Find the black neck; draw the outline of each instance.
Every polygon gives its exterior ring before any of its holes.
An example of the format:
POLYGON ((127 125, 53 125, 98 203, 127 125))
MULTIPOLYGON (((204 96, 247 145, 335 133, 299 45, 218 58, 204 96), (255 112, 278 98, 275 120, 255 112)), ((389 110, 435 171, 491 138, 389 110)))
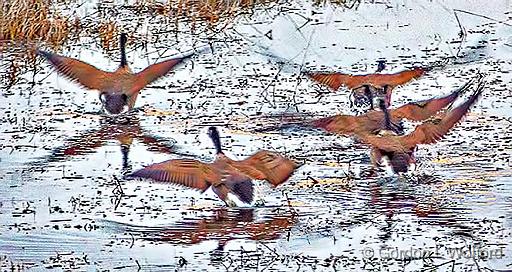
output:
POLYGON ((127 35, 124 33, 121 34, 120 43, 121 61, 120 65, 121 67, 125 67, 127 64, 125 49, 125 47, 127 40, 127 35))
POLYGON ((390 116, 388 109, 386 107, 384 100, 381 100, 379 104, 380 107, 384 114, 385 124, 385 128, 388 130, 392 130, 390 116))
POLYGON ((223 152, 221 146, 220 137, 216 129, 214 132, 210 134, 210 136, 215 147, 217 155, 218 154, 223 154, 223 152))
POLYGON ((369 100, 370 108, 370 109, 374 109, 373 100, 373 95, 372 93, 369 85, 365 85, 364 90, 365 94, 369 100))

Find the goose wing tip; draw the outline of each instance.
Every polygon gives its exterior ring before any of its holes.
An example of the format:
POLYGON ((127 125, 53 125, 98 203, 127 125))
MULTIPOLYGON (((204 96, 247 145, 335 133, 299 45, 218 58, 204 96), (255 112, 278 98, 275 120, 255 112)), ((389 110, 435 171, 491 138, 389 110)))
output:
POLYGON ((50 59, 53 55, 54 54, 47 51, 43 50, 39 48, 36 49, 36 54, 43 57, 47 59, 50 59))

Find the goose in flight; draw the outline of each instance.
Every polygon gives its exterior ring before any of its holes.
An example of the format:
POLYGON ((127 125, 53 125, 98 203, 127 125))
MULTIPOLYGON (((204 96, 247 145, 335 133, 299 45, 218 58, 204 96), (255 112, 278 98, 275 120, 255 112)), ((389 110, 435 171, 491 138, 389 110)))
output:
POLYGON ((469 99, 457 107, 448 112, 444 112, 416 127, 414 131, 406 135, 397 135, 389 130, 381 130, 378 135, 367 133, 358 134, 358 137, 361 141, 371 146, 371 160, 374 165, 379 166, 383 157, 388 158, 394 173, 407 172, 411 164, 415 162, 414 152, 418 144, 433 144, 440 140, 463 118, 470 108, 478 99, 481 95, 485 85, 483 82, 480 82, 475 91, 469 98, 469 99))
MULTIPOLYGON (((305 74, 315 81, 330 88, 334 91, 337 91, 341 86, 345 86, 355 94, 359 94, 362 93, 369 101, 371 109, 374 109, 373 100, 374 97, 385 97, 386 108, 390 106, 391 98, 391 93, 394 88, 405 84, 414 79, 421 77, 428 69, 418 67, 413 69, 391 74, 376 73, 361 75, 355 75, 344 73, 321 73, 311 72, 305 74)), ((378 71, 380 72, 385 67, 379 63, 378 71)), ((356 97, 356 104, 360 104, 362 97, 360 98, 356 97)))
POLYGON ((188 187, 204 192, 211 186, 213 190, 229 207, 235 205, 235 202, 228 198, 228 193, 232 193, 241 201, 250 205, 253 200, 253 179, 266 180, 274 186, 278 186, 287 180, 298 166, 296 163, 280 155, 269 151, 261 150, 246 159, 239 161, 233 160, 226 156, 223 152, 218 131, 216 127, 209 127, 208 134, 216 148, 216 159, 211 163, 207 163, 195 160, 187 159, 174 159, 150 165, 134 172, 128 176, 129 178, 138 177, 166 183, 172 183, 188 187))
POLYGON ((117 114, 122 112, 126 109, 131 110, 134 106, 139 92, 149 84, 168 73, 178 64, 186 58, 191 56, 193 53, 188 54, 177 58, 171 59, 151 65, 136 74, 132 72, 127 63, 125 51, 125 47, 127 40, 127 34, 123 33, 120 36, 120 41, 121 63, 117 70, 113 72, 106 72, 82 61, 75 59, 40 50, 38 50, 38 54, 42 56, 50 62, 56 69, 59 73, 70 80, 75 82, 88 89, 99 91, 99 96, 104 108, 108 113, 117 114))

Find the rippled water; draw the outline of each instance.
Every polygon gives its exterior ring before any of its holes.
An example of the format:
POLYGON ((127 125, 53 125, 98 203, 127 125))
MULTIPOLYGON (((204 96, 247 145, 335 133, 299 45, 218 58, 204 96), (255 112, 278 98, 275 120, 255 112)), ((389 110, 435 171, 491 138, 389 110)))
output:
MULTIPOLYGON (((211 32, 159 34, 159 41, 144 48, 135 39, 129 43, 128 58, 133 71, 188 49, 211 43, 212 51, 198 54, 177 68, 175 72, 142 91, 136 105, 138 110, 128 115, 116 117, 103 115, 96 92, 87 91, 59 76, 41 60, 34 87, 30 83, 32 73, 11 88, 2 88, 0 142, 0 263, 3 269, 32 269, 51 268, 77 270, 114 269, 129 270, 298 271, 379 270, 424 271, 437 268, 441 271, 512 269, 511 157, 512 139, 511 47, 510 5, 509 1, 468 1, 430 2, 391 1, 360 4, 352 10, 330 5, 312 6, 307 2, 278 3, 255 8, 251 15, 242 15, 217 34, 211 32), (369 149, 352 139, 315 131, 297 129, 273 133, 250 133, 256 128, 270 121, 264 117, 272 113, 295 112, 327 116, 338 113, 351 113, 347 91, 329 92, 298 73, 302 70, 337 70, 362 73, 375 71, 377 59, 386 59, 389 73, 416 65, 436 65, 458 53, 461 57, 394 91, 393 106, 448 93, 473 77, 478 71, 485 74, 488 83, 483 96, 465 120, 436 145, 420 145, 416 154, 419 164, 415 174, 402 177, 370 174, 369 149), (203 194, 179 187, 123 180, 123 174, 148 164, 172 158, 213 159, 214 150, 206 134, 206 126, 218 125, 225 148, 233 158, 243 158, 260 149, 274 150, 304 163, 288 182, 275 189, 259 182, 258 197, 266 202, 262 207, 229 209, 210 191, 203 194)), ((61 54, 80 58, 105 69, 117 67, 116 54, 100 49, 90 37, 84 37, 62 49, 61 54)), ((140 32, 168 29, 162 18, 147 22, 145 15, 134 15, 120 8, 121 23, 129 25, 143 22, 140 32)), ((79 13, 91 14, 97 6, 87 2, 79 13)))

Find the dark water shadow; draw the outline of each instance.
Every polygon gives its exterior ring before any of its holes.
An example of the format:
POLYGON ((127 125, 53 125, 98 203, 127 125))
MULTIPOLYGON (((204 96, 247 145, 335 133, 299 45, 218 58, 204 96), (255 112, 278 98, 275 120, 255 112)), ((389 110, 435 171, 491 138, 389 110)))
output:
POLYGON ((176 141, 173 139, 166 139, 153 135, 141 126, 139 118, 132 112, 113 116, 111 115, 102 115, 100 121, 99 128, 87 130, 75 136, 69 138, 65 140, 63 145, 52 150, 50 154, 41 158, 37 159, 29 164, 29 168, 43 168, 49 164, 68 161, 75 157, 82 156, 95 153, 97 149, 109 144, 109 141, 117 141, 120 147, 122 158, 122 168, 123 172, 129 171, 131 167, 129 160, 129 154, 130 148, 134 140, 137 140, 146 146, 149 151, 160 153, 170 154, 175 153, 176 149, 175 145, 176 141))
POLYGON ((428 189, 435 183, 441 184, 445 182, 435 176, 425 175, 412 178, 403 176, 399 177, 395 176, 391 177, 381 178, 371 182, 368 186, 370 197, 366 209, 376 217, 384 215, 384 224, 380 225, 380 232, 379 237, 383 242, 391 239, 393 233, 397 231, 395 228, 397 222, 404 219, 397 218, 403 215, 412 215, 413 220, 423 225, 439 226, 449 232, 459 235, 471 237, 473 231, 468 225, 471 219, 471 208, 451 201, 449 196, 445 195, 438 195, 437 192, 428 189))

